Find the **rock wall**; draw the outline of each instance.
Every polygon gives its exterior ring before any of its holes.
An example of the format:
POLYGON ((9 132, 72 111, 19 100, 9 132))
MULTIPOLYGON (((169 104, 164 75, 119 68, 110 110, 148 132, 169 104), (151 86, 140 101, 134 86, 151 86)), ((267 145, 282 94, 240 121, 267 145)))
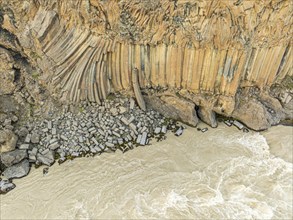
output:
MULTIPOLYGON (((140 89, 150 97, 159 97, 163 104, 169 105, 164 97, 167 89, 168 95, 199 106, 201 119, 215 128, 215 113, 229 117, 234 117, 256 130, 265 129, 284 120, 292 120, 293 101, 292 40, 292 2, 288 0, 270 0, 266 1, 232 0, 198 1, 184 0, 136 0, 124 1, 72 0, 65 1, 49 0, 32 0, 28 1, 2 0, 0 10, 1 37, 6 33, 13 38, 1 38, 0 46, 7 49, 12 48, 28 60, 31 66, 36 69, 38 76, 36 80, 40 86, 44 86, 55 99, 70 102, 77 102, 85 100, 99 103, 114 91, 123 91, 132 94, 132 69, 138 69, 140 89)), ((1 90, 8 90, 1 84, 1 90)))

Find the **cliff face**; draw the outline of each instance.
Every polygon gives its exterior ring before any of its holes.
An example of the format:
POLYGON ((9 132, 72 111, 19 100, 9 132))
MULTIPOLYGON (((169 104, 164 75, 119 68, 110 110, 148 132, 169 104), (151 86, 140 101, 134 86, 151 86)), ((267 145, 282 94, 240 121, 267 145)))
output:
MULTIPOLYGON (((42 0, 19 1, 15 0, 2 0, 0 10, 0 54, 6 54, 2 72, 7 83, 1 85, 0 94, 13 93, 15 83, 6 76, 9 61, 12 68, 19 56, 27 62, 26 67, 20 66, 18 71, 23 72, 39 86, 49 92, 50 96, 66 102, 78 102, 84 100, 100 103, 112 92, 119 91, 132 92, 132 72, 135 67, 138 71, 139 85, 145 95, 149 105, 159 110, 161 105, 173 105, 169 97, 182 100, 188 106, 197 105, 200 118, 212 126, 216 126, 216 114, 237 118, 251 128, 258 130, 264 129, 283 120, 292 120, 293 100, 292 41, 292 2, 288 0, 248 1, 237 0, 233 1, 219 0, 210 1, 170 0, 140 0, 122 1, 74 0, 70 1, 42 0)), ((35 99, 41 100, 38 94, 35 99)))

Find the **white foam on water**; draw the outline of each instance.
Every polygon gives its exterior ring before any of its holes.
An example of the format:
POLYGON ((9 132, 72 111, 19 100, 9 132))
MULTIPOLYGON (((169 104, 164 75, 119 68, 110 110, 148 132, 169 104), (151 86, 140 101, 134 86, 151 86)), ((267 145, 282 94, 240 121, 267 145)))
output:
POLYGON ((87 208, 85 206, 85 202, 76 202, 74 205, 74 207, 71 212, 70 212, 68 217, 72 219, 89 219, 89 214, 87 208), (70 214, 72 214, 72 217, 70 217, 70 214))
MULTIPOLYGON (((283 219, 292 218, 292 213, 287 211, 292 210, 292 201, 292 177, 292 165, 279 158, 275 158, 269 157, 265 143, 256 141, 258 143, 263 143, 258 146, 255 145, 256 150, 253 150, 255 156, 250 158, 246 157, 239 157, 225 160, 217 161, 206 168, 201 175, 202 187, 207 190, 214 191, 213 198, 209 197, 205 199, 200 195, 196 198, 192 200, 195 209, 199 216, 204 216, 208 218, 212 218, 212 216, 206 215, 208 207, 211 213, 217 213, 218 216, 223 215, 222 218, 253 218, 266 219, 279 218, 283 219)), ((252 147, 251 142, 247 143, 250 150, 252 147)), ((242 144, 247 142, 242 141, 242 139, 238 139, 242 144)), ((198 176, 198 172, 193 173, 198 176)))
POLYGON ((243 156, 232 158, 218 160, 206 167, 202 172, 196 171, 191 173, 200 181, 193 185, 190 181, 188 189, 185 191, 180 188, 173 189, 168 193, 162 193, 161 197, 154 200, 153 196, 147 194, 141 195, 137 195, 136 202, 139 217, 143 218, 149 216, 164 218, 170 218, 174 217, 171 212, 187 217, 196 216, 200 218, 245 219, 283 219, 292 218, 292 213, 288 212, 292 209, 292 205, 288 205, 285 201, 292 201, 292 178, 292 164, 287 162, 280 158, 276 158, 270 154, 269 147, 264 137, 258 133, 249 134, 241 133, 236 133, 233 137, 225 138, 218 136, 225 145, 239 145, 247 149, 252 153, 250 157, 243 156), (191 188, 196 190, 192 197, 188 196, 191 188), (148 209, 145 216, 142 211, 148 209))
POLYGON ((93 159, 85 158, 52 167, 46 178, 34 171, 26 178, 18 180, 16 189, 1 198, 1 218, 21 219, 23 215, 34 219, 52 218, 57 219, 122 219, 234 219, 292 219, 292 168, 292 164, 280 158, 270 154, 270 149, 264 137, 259 133, 254 132, 244 133, 232 129, 219 126, 219 128, 203 134, 189 127, 180 138, 171 136, 164 142, 156 143, 151 146, 143 148, 138 148, 125 154, 109 154, 93 159), (33 214, 28 211, 31 207, 35 207, 33 214))

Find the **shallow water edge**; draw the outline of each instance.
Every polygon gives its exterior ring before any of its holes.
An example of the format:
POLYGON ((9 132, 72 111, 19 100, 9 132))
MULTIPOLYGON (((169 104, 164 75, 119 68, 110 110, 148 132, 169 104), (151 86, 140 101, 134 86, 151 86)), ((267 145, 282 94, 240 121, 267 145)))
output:
POLYGON ((236 128, 220 124, 217 129, 210 129, 205 134, 189 126, 179 138, 170 133, 165 141, 154 143, 150 146, 140 147, 126 153, 105 154, 92 158, 79 158, 72 161, 66 161, 63 165, 54 164, 47 175, 43 176, 42 169, 32 169, 30 174, 25 178, 15 180, 17 187, 6 195, 1 195, 1 219, 77 219, 122 218, 147 219, 151 218, 182 219, 292 219, 292 144, 293 127, 278 126, 262 133, 254 132, 244 133, 236 128))

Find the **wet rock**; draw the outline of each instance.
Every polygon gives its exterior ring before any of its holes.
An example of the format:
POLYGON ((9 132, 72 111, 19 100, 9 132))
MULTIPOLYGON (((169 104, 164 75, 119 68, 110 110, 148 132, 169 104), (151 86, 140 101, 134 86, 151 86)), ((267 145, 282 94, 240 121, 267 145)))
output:
POLYGON ((249 129, 245 128, 242 129, 244 133, 248 133, 249 131, 249 129))
POLYGON ((242 102, 240 104, 235 111, 234 111, 232 116, 240 121, 244 123, 250 128, 254 130, 264 130, 270 127, 271 125, 269 120, 267 119, 271 116, 269 114, 263 105, 258 101, 254 99, 250 99, 242 102))
POLYGON ((136 142, 138 144, 140 144, 142 136, 140 133, 137 137, 136 142))
POLYGON ((0 194, 5 194, 10 191, 16 187, 14 183, 13 183, 8 180, 0 180, 0 194))
POLYGON ((146 145, 147 143, 147 137, 148 133, 147 132, 143 132, 141 137, 140 144, 142 145, 146 145))
POLYGON ((241 123, 235 120, 234 122, 233 120, 233 125, 235 126, 240 130, 242 130, 244 127, 245 126, 241 123))
POLYGON ((11 130, 3 129, 5 130, 0 130, 0 151, 1 153, 6 152, 13 151, 15 149, 18 138, 11 130))
POLYGON ((175 133, 176 136, 179 136, 183 134, 183 127, 182 126, 178 129, 177 130, 175 133))
MULTIPOLYGON (((244 89, 239 96, 238 104, 237 104, 233 113, 232 117, 237 119, 242 122, 248 127, 254 130, 263 130, 267 129, 273 125, 275 125, 287 117, 286 112, 279 100, 269 95, 265 92, 260 93, 257 97, 251 97, 248 89, 244 89)), ((292 118, 292 110, 291 115, 289 118, 292 118)))
POLYGON ((231 127, 233 123, 233 120, 232 122, 229 120, 225 120, 224 122, 227 126, 231 127))
POLYGON ((215 112, 208 108, 204 107, 199 107, 198 111, 198 115, 201 120, 212 127, 212 128, 216 128, 218 125, 216 118, 216 116, 215 112))
POLYGON ((168 133, 167 132, 167 126, 164 125, 162 128, 161 132, 164 134, 168 133))
POLYGON ((207 129, 209 128, 204 128, 200 130, 202 131, 200 132, 204 133, 209 130, 207 129))
POLYGON ((43 175, 47 175, 49 171, 49 168, 47 167, 43 169, 43 175))
POLYGON ((16 150, 12 151, 3 153, 0 155, 1 161, 6 167, 9 167, 17 163, 18 163, 24 159, 28 157, 26 150, 16 150))
POLYGON ((29 161, 26 159, 23 160, 23 161, 19 163, 9 167, 4 170, 3 175, 7 178, 9 179, 20 178, 27 175, 29 173, 30 169, 29 161))

